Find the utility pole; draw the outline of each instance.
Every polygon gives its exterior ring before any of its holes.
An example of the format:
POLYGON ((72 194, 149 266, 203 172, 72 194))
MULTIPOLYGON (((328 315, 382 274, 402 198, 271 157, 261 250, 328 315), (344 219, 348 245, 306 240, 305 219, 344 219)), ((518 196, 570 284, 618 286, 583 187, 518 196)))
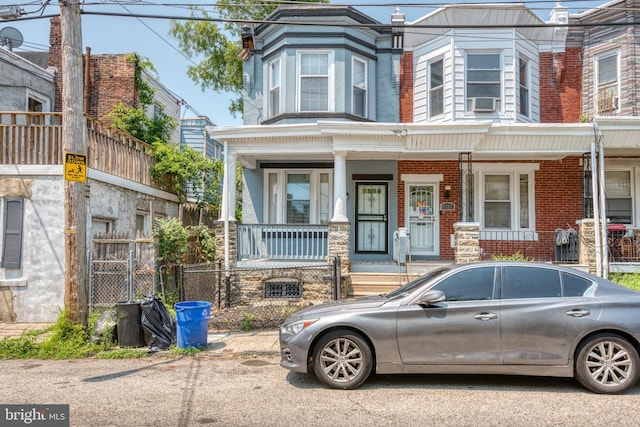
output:
POLYGON ((72 322, 86 325, 88 317, 86 235, 86 164, 85 128, 83 110, 83 86, 80 0, 60 0, 61 43, 62 47, 62 136, 65 159, 64 206, 65 218, 65 307, 68 317, 72 322), (78 171, 84 166, 84 180, 67 180, 66 172, 68 155, 78 160, 78 171), (84 165, 80 164, 84 155, 84 165))

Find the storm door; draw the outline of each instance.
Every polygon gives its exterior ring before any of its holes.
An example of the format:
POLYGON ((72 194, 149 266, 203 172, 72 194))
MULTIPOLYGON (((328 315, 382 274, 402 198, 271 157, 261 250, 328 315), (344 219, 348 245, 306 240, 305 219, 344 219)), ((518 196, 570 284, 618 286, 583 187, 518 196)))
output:
POLYGON ((357 195, 356 204, 356 251, 359 253, 387 253, 388 217, 387 183, 363 183, 356 183, 356 191, 357 195))
POLYGON ((409 184, 407 190, 407 222, 410 234, 411 246, 411 255, 436 255, 440 249, 437 246, 437 215, 436 196, 435 192, 436 186, 433 184, 409 184))

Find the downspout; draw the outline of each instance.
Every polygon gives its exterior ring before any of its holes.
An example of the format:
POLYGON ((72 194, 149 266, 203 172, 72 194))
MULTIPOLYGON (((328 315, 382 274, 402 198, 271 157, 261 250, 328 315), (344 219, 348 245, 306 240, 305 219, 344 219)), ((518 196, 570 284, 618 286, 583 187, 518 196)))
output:
POLYGON ((598 125, 594 117, 593 124, 598 136, 597 142, 598 146, 598 168, 599 178, 598 182, 599 186, 599 192, 600 212, 602 220, 601 223, 602 254, 603 264, 603 277, 608 280, 609 266, 608 233, 608 229, 606 207, 605 178, 604 159, 604 141, 598 125))
POLYGON ((91 47, 86 47, 85 63, 84 72, 84 100, 83 111, 85 115, 88 115, 89 101, 90 71, 91 47))
POLYGON ((595 236, 596 254, 596 274, 600 277, 608 278, 608 250, 602 250, 606 247, 607 241, 606 204, 606 200, 604 190, 604 146, 599 128, 595 118, 592 121, 594 132, 594 139, 591 146, 591 160, 592 166, 591 170, 592 176, 592 186, 595 236))

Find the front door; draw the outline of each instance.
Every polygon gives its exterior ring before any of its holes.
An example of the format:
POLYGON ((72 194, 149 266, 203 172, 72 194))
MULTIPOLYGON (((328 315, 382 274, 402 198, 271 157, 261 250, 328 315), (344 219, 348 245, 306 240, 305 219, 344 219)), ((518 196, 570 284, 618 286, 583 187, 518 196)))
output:
POLYGON ((438 255, 439 250, 438 243, 438 213, 436 189, 436 184, 409 184, 407 187, 406 207, 408 230, 410 234, 411 248, 411 255, 438 255))
POLYGON ((356 191, 357 195, 356 204, 356 251, 359 253, 387 253, 388 218, 387 183, 368 183, 362 182, 356 184, 356 191))

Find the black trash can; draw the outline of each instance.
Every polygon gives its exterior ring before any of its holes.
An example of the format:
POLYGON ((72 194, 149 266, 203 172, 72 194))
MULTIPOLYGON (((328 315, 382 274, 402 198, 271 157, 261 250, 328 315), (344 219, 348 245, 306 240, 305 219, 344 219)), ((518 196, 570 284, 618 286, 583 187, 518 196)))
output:
POLYGON ((117 333, 117 338, 119 346, 124 347, 141 347, 146 345, 144 334, 141 322, 141 310, 140 303, 135 301, 125 301, 116 303, 117 333))

